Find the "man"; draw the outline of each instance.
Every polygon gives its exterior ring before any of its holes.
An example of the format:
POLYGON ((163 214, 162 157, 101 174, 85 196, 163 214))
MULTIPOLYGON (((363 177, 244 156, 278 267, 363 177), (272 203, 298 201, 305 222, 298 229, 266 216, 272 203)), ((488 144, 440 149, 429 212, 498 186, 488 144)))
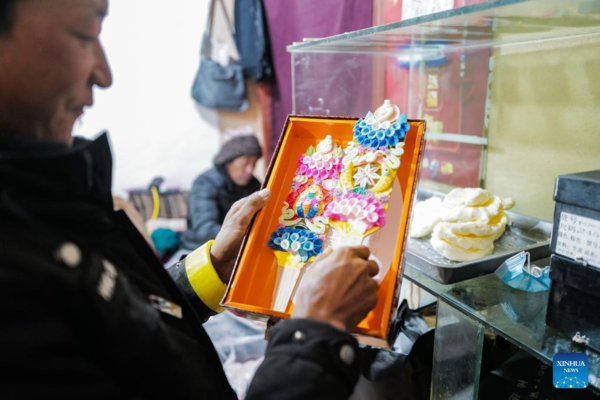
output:
MULTIPOLYGON (((0 392, 3 398, 59 397, 64 398, 111 398, 236 399, 225 377, 216 353, 201 325, 213 312, 228 279, 249 220, 268 201, 269 189, 254 194, 233 205, 216 240, 203 246, 167 272, 124 213, 114 212, 111 194, 111 159, 106 134, 92 141, 70 138, 73 123, 93 101, 93 86, 108 87, 111 83, 111 74, 98 37, 108 0, 5 0, 0 5, 0 242, 0 392)), ((280 323, 271 332, 267 354, 248 393, 248 399, 348 398, 358 377, 356 342, 348 333, 376 303, 375 263, 367 261, 369 249, 357 247, 340 249, 315 261, 291 320, 280 323)))
POLYGON ((213 161, 214 167, 198 176, 193 184, 188 203, 188 228, 181 237, 183 249, 194 249, 216 237, 220 230, 227 213, 235 202, 250 195, 260 189, 260 182, 252 175, 256 164, 262 153, 258 140, 252 135, 243 135, 234 137, 225 142, 213 161))

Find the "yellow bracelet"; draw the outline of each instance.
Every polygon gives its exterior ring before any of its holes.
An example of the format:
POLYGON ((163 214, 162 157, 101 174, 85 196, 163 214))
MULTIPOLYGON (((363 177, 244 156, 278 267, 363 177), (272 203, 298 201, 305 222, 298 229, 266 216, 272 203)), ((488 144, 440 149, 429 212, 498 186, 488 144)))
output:
POLYGON ((197 295, 202 301, 207 306, 212 310, 219 313, 225 310, 220 306, 220 302, 224 295, 226 290, 226 286, 220 279, 212 263, 210 255, 210 249, 215 240, 211 240, 188 255, 185 259, 185 263, 186 273, 191 286, 197 295))

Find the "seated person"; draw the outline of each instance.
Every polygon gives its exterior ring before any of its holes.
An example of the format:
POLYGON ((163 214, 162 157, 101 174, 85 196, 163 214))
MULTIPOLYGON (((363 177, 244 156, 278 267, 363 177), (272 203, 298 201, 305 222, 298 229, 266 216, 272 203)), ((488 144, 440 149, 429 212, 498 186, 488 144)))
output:
POLYGON ((235 136, 225 142, 213 161, 214 166, 197 177, 193 184, 188 203, 188 228, 182 235, 181 240, 183 249, 193 250, 210 240, 215 239, 221 228, 226 215, 236 201, 248 196, 260 189, 260 182, 252 175, 257 161, 263 155, 257 138, 251 135, 235 136))

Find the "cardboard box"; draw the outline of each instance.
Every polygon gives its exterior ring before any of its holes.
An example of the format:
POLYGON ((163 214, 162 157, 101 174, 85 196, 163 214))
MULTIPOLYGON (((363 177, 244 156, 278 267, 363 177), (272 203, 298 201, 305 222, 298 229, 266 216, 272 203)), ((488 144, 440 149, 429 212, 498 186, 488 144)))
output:
MULTIPOLYGON (((293 309, 292 301, 284 313, 272 310, 273 290, 276 283, 278 267, 276 258, 271 248, 267 246, 271 233, 276 230, 284 201, 288 195, 297 169, 299 156, 305 153, 310 145, 315 146, 328 135, 332 136, 334 143, 343 148, 353 139, 353 128, 359 118, 312 117, 289 115, 270 165, 263 186, 272 189, 272 195, 268 204, 255 218, 245 239, 222 305, 252 318, 265 321, 269 320, 289 318, 293 309)), ((390 324, 396 307, 409 218, 417 182, 424 145, 425 121, 409 120, 410 128, 406 135, 404 149, 388 208, 385 226, 371 235, 369 246, 382 260, 389 260, 389 269, 381 281, 378 292, 379 298, 378 304, 353 332, 371 339, 365 342, 385 348, 390 324)))

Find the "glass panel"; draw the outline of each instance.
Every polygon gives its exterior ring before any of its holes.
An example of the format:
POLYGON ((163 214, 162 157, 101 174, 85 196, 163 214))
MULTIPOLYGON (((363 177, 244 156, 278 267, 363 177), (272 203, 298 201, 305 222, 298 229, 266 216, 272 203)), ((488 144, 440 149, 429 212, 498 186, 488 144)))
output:
POLYGON ((410 265, 404 265, 404 277, 445 301, 460 309, 464 313, 485 325, 495 332, 547 363, 552 364, 553 357, 557 353, 585 352, 589 358, 589 382, 592 387, 600 390, 600 354, 590 349, 574 345, 571 338, 545 324, 546 309, 549 292, 530 293, 513 289, 506 285, 494 274, 484 276, 454 284, 444 285, 431 279, 410 265))
MULTIPOLYGON (((373 76, 373 60, 371 56, 355 54, 350 55, 342 54, 292 54, 293 90, 293 114, 308 115, 333 116, 361 116, 374 106, 372 89, 375 80, 373 76)), ((380 95, 377 101, 382 103, 383 100, 380 95)))
POLYGON ((487 2, 390 24, 289 46, 288 52, 326 52, 395 54, 412 53, 420 57, 429 57, 433 51, 458 51, 462 49, 488 48, 568 37, 581 37, 600 32, 600 4, 593 0, 502 0, 487 2))
POLYGON ((460 400, 477 400, 484 333, 484 329, 474 320, 465 315, 443 301, 438 301, 436 330, 434 346, 432 388, 432 399, 437 400, 455 399, 460 400))
MULTIPOLYGON (((311 43, 292 53, 294 114, 363 117, 368 110, 374 110, 386 99, 393 100, 409 118, 427 120, 427 144, 421 176, 427 188, 447 192, 454 187, 482 187, 501 197, 510 197, 516 200, 514 212, 545 221, 553 220, 554 204, 552 200, 555 178, 559 175, 598 169, 600 113, 600 38, 600 2, 580 1, 529 1, 511 4, 505 8, 488 8, 486 13, 530 15, 527 19, 506 19, 515 22, 515 32, 501 34, 515 38, 510 46, 494 37, 487 46, 445 45, 423 57, 415 53, 378 51, 375 41, 369 51, 352 51, 352 46, 345 49, 349 53, 315 51, 319 44, 311 43), (550 40, 533 39, 516 29, 516 25, 530 29, 535 23, 543 34, 559 33, 550 40)), ((460 19, 461 27, 477 27, 478 31, 496 29, 488 25, 477 25, 472 14, 460 14, 451 18, 460 19)), ((390 32, 359 36, 368 43, 369 37, 393 38, 394 24, 389 24, 390 32)), ((448 26, 450 20, 436 20, 436 26, 448 26)), ((347 43, 340 37, 333 37, 331 43, 347 43)), ((488 7, 501 1, 475 5, 488 7)), ((435 40, 427 42, 433 46, 442 46, 435 40)), ((421 29, 422 25, 410 25, 410 29, 421 29)), ((465 12, 476 6, 459 9, 465 12)), ((461 40, 470 43, 469 35, 461 40)))

